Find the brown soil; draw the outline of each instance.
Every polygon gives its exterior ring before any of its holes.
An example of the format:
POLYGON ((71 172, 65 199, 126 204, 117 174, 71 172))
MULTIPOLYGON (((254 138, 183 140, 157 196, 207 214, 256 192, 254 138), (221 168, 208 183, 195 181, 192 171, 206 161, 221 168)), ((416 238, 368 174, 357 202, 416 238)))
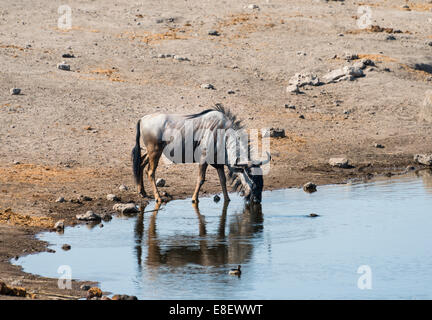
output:
MULTIPOLYGON (((2 63, 0 86, 0 279, 9 285, 17 279, 34 298, 57 299, 85 297, 76 282, 71 290, 57 289, 57 280, 27 274, 8 262, 15 257, 46 250, 46 244, 35 239, 35 233, 52 228, 56 221, 64 219, 67 226, 76 223, 75 215, 91 209, 98 212, 111 210, 113 204, 106 200, 106 194, 115 193, 125 200, 140 201, 132 182, 130 152, 134 144, 136 122, 142 116, 153 112, 194 113, 221 103, 240 116, 248 128, 284 128, 288 137, 271 140, 271 171, 265 178, 265 189, 297 187, 309 181, 319 184, 343 183, 350 179, 369 179, 373 176, 404 172, 407 165, 413 165, 413 154, 432 152, 432 125, 418 120, 419 107, 432 83, 430 74, 410 68, 407 60, 430 55, 430 47, 424 43, 430 38, 429 1, 409 1, 411 10, 400 10, 405 1, 369 1, 363 4, 371 6, 373 29, 356 31, 357 4, 352 1, 333 2, 271 0, 259 2, 260 10, 245 9, 241 2, 228 3, 189 1, 187 5, 169 0, 140 2, 127 0, 79 1, 72 6, 73 28, 65 31, 57 28, 57 3, 46 0, 36 2, 29 11, 26 1, 4 2, 0 11, 0 55, 2 63), (284 91, 289 79, 297 72, 310 71, 322 75, 347 63, 341 58, 345 52, 356 53, 359 57, 374 60, 376 67, 357 80, 303 88, 303 94, 291 95, 284 91), (328 166, 328 158, 346 156, 355 168, 338 169, 328 166), (190 61, 154 58, 160 53, 186 56, 190 61), (58 70, 55 65, 63 60, 71 65, 71 72, 58 70), (384 40, 390 30, 402 30, 393 42, 384 40), (81 194, 93 197, 92 201, 70 202, 81 194), (11 87, 21 87, 22 95, 9 95, 11 87), (201 83, 212 83, 217 90, 200 89, 201 83), (208 36, 208 30, 217 30, 221 36, 208 36), (54 202, 60 195, 69 200, 64 203, 54 202), (73 53, 76 58, 62 58, 63 53, 73 53), (124 192, 117 190, 122 183, 130 189, 124 192), (384 145, 384 149, 374 148, 375 142, 384 145), (285 108, 285 104, 296 106, 296 110, 285 108)), ((193 165, 171 165, 161 162, 157 175, 167 180, 167 186, 161 189, 176 198, 191 197, 197 168, 193 165)), ((215 170, 209 168, 203 195, 221 192, 215 170)), ((19 297, 0 295, 0 299, 14 299, 19 297)))

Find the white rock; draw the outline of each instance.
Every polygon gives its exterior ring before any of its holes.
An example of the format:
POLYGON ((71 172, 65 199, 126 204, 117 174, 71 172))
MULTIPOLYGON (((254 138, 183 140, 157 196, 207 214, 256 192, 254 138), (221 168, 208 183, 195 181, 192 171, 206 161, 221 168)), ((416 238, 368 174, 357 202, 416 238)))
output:
POLYGON ((414 159, 417 163, 429 166, 432 166, 432 154, 416 154, 414 157, 414 159))
POLYGON ((119 190, 122 191, 127 191, 128 189, 128 187, 127 186, 122 184, 122 185, 119 186, 119 190))
POLYGON ((255 9, 259 9, 259 6, 255 4, 249 4, 247 7, 247 8, 252 10, 255 9))
POLYGON ((342 67, 341 69, 336 69, 330 72, 323 76, 323 79, 325 79, 327 83, 335 82, 337 80, 345 76, 346 74, 342 67))
POLYGON ((87 221, 100 221, 101 219, 101 217, 93 212, 94 211, 89 210, 84 214, 80 214, 76 215, 76 217, 78 220, 87 221))
POLYGON ((179 56, 180 55, 175 55, 172 57, 176 60, 181 61, 190 61, 187 57, 179 56))
POLYGON ((364 76, 363 70, 361 68, 354 66, 345 66, 343 69, 346 75, 350 75, 356 77, 360 77, 364 76))
POLYGON ((204 84, 202 84, 201 87, 203 89, 208 89, 215 90, 215 88, 212 84, 208 83, 204 84))
POLYGON ((64 220, 60 220, 56 222, 54 226, 54 229, 59 230, 63 230, 64 228, 64 220))
POLYGON ((113 210, 117 211, 123 214, 126 213, 138 213, 139 211, 137 207, 134 203, 127 203, 125 204, 116 204, 113 206, 113 210))
POLYGON ((107 197, 106 197, 108 201, 120 201, 120 200, 116 195, 112 194, 108 194, 107 197))
POLYGON ((344 168, 348 168, 349 166, 349 161, 345 158, 332 158, 330 159, 329 160, 329 164, 334 167, 344 168))
POLYGON ((69 65, 64 62, 57 64, 57 68, 61 70, 70 71, 70 65, 69 65))
POLYGON ((300 91, 298 86, 294 84, 295 85, 291 85, 287 86, 286 91, 288 93, 299 93, 300 91))
POLYGON ((306 85, 318 86, 320 83, 318 76, 314 74, 310 73, 296 73, 289 81, 290 86, 291 85, 296 85, 299 87, 305 86, 306 85))
POLYGON ((60 197, 56 199, 57 204, 58 203, 62 203, 66 201, 64 198, 65 197, 60 197))

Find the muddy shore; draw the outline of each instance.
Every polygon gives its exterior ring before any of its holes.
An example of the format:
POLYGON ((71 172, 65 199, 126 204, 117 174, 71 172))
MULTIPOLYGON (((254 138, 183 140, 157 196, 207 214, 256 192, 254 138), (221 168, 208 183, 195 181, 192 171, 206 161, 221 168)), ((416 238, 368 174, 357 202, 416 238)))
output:
MULTIPOLYGON (((134 145, 136 121, 143 115, 155 112, 196 113, 220 103, 242 118, 247 129, 282 128, 287 135, 283 138, 271 138, 271 171, 264 179, 266 190, 301 186, 310 181, 318 185, 347 182, 351 179, 367 180, 377 176, 404 173, 408 166, 422 167, 414 162, 413 154, 432 152, 432 125, 419 113, 431 88, 430 58, 432 38, 430 17, 432 6, 428 1, 409 1, 410 10, 402 8, 406 1, 290 1, 275 0, 258 2, 259 9, 249 9, 247 1, 225 4, 189 0, 188 6, 170 1, 78 1, 72 6, 73 28, 66 30, 57 28, 58 6, 50 1, 43 0, 29 10, 26 1, 6 2, 0 10, 0 56, 2 67, 0 81, 0 278, 9 285, 15 283, 34 293, 36 299, 70 299, 86 296, 79 288, 82 283, 74 282, 72 290, 58 290, 57 281, 28 274, 8 262, 16 257, 46 250, 46 243, 36 240, 35 235, 63 219, 68 226, 77 223, 75 215, 91 210, 98 212, 112 212, 113 203, 106 200, 106 194, 114 193, 126 201, 140 202, 132 179, 130 153, 134 145), (369 58, 375 66, 365 68, 363 77, 339 82, 302 86, 298 94, 285 91, 295 73, 312 73, 321 78, 330 71, 358 62, 369 58), (357 22, 359 5, 371 6, 371 24, 382 28, 359 29, 357 22), (346 157, 354 167, 349 169, 331 167, 327 161, 333 157, 346 157), (56 65, 64 61, 72 67, 70 71, 59 70, 56 65), (70 202, 80 195, 91 197, 92 201, 70 202), (216 90, 201 89, 203 83, 211 83, 216 90), (21 88, 21 95, 11 95, 9 89, 21 88), (347 52, 358 56, 352 60, 346 60, 347 52), (128 186, 127 191, 118 191, 121 184, 128 186), (55 201, 62 196, 68 201, 61 203, 55 201), (173 59, 173 55, 188 58, 184 60, 173 59), (208 34, 213 30, 219 31, 217 36, 208 34), (67 52, 74 58, 63 58, 67 52)), ((197 169, 195 165, 169 165, 161 162, 156 175, 166 180, 166 187, 160 188, 175 199, 191 197, 194 188, 197 169)), ((203 197, 221 192, 216 171, 210 167, 202 192, 203 197)), ((0 299, 16 299, 20 297, 0 295, 0 299)))

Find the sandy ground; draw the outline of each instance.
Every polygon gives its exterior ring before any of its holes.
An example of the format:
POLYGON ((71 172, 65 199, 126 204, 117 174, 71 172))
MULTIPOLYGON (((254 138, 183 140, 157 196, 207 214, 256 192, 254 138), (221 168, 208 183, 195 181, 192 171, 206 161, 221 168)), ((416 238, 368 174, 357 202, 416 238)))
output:
MULTIPOLYGON (((118 194, 124 200, 139 200, 132 182, 130 152, 134 144, 136 122, 143 115, 155 112, 196 113, 220 103, 241 117, 246 127, 258 129, 276 127, 285 129, 286 138, 271 139, 271 171, 265 178, 265 189, 300 186, 309 181, 319 184, 341 183, 353 178, 368 179, 372 176, 403 172, 408 165, 413 165, 413 154, 432 152, 431 125, 419 119, 419 109, 432 82, 432 74, 412 67, 416 63, 431 66, 432 4, 427 1, 409 1, 410 10, 402 8, 406 1, 313 1, 275 0, 257 1, 258 9, 249 9, 246 1, 159 1, 101 0, 71 2, 72 28, 64 31, 57 26, 59 1, 17 1, 2 3, 0 10, 0 279, 9 284, 17 279, 38 298, 80 297, 84 294, 74 282, 74 290, 58 290, 56 279, 46 279, 27 274, 8 262, 10 258, 46 249, 45 244, 34 240, 34 233, 50 227, 59 219, 65 219, 67 224, 75 223, 75 215, 89 210, 110 211, 112 204, 104 200, 108 193, 118 194), (346 52, 373 60, 375 67, 365 69, 365 76, 354 80, 301 88, 302 94, 286 93, 289 79, 298 72, 314 72, 321 78, 327 72, 351 64, 343 58, 346 52), (358 28, 358 7, 367 4, 371 10, 371 24, 402 31, 392 34, 396 40, 386 40, 390 33, 358 28), (328 165, 329 157, 347 157, 355 168, 339 170, 328 165), (93 201, 81 203, 55 203, 56 198, 76 199, 81 194, 92 197, 93 201), (64 61, 72 67, 70 71, 59 70, 56 65, 64 61), (160 54, 177 55, 189 59, 157 58, 160 54), (9 90, 14 87, 21 88, 21 95, 10 95, 9 90), (201 89, 203 83, 212 83, 216 90, 201 89), (130 189, 121 193, 117 187, 126 184, 130 189), (219 36, 208 35, 210 30, 218 30, 219 36), (75 58, 62 58, 65 53, 73 54, 75 58), (385 148, 374 148, 376 142, 385 148), (295 105, 295 110, 284 106, 295 105)), ((197 168, 193 165, 169 165, 161 163, 157 175, 168 182, 162 190, 177 198, 192 196, 197 168)), ((204 194, 220 193, 216 171, 209 168, 204 194)))

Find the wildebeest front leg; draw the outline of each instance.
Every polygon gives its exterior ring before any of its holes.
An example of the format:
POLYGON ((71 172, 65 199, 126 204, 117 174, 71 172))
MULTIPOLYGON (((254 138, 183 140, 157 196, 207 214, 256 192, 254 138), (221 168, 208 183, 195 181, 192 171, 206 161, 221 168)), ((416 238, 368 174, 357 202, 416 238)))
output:
POLYGON ((198 201, 199 192, 201 187, 204 183, 205 181, 205 177, 206 171, 208 164, 206 163, 204 163, 199 165, 199 172, 197 182, 197 184, 193 195, 192 200, 193 203, 197 203, 199 200, 198 201))
POLYGON ((216 168, 218 173, 221 186, 224 197, 224 201, 230 201, 230 199, 228 195, 226 184, 226 178, 224 168, 224 166, 219 166, 217 167, 216 168))

